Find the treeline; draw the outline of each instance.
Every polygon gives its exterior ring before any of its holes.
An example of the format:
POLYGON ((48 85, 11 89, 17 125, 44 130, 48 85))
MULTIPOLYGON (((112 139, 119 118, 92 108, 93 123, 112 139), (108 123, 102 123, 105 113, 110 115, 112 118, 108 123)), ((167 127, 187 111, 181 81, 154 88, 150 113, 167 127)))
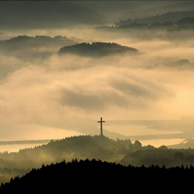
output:
MULTIPOLYGON (((13 56, 17 58, 19 58, 23 60, 28 60, 32 61, 36 59, 44 59, 49 57, 58 52, 60 48, 65 46, 72 45, 77 43, 78 39, 74 38, 70 38, 63 36, 57 36, 53 37, 47 36, 31 36, 21 35, 23 36, 18 36, 5 40, 0 40, 0 50, 1 54, 8 56, 13 56)), ((22 64, 25 66, 22 62, 19 66, 15 67, 14 65, 7 64, 6 67, 6 73, 8 68, 9 72, 9 73, 16 70, 16 69, 21 68, 23 67, 22 64)), ((41 65, 40 62, 39 65, 41 65)), ((3 68, 3 66, 0 67, 3 68)))
POLYGON ((87 160, 89 159, 77 161, 76 159, 71 162, 62 162, 45 166, 44 164, 40 169, 34 169, 22 177, 18 177, 11 179, 10 183, 2 184, 0 188, 0 193, 6 193, 17 192, 22 193, 26 191, 34 192, 38 193, 43 192, 55 191, 55 193, 58 191, 62 192, 65 190, 70 189, 71 192, 80 191, 85 191, 89 189, 101 188, 101 189, 109 187, 109 189, 114 189, 121 186, 125 186, 131 189, 137 188, 137 185, 140 186, 144 185, 152 187, 158 186, 168 188, 170 188, 166 186, 173 186, 173 183, 185 183, 189 184, 194 177, 194 167, 192 166, 186 168, 185 166, 166 168, 164 165, 162 168, 153 165, 149 167, 141 166, 142 167, 127 166, 123 166, 119 164, 107 162, 99 160, 87 160))
POLYGON ((65 160, 68 162, 72 161, 72 159, 76 158, 79 160, 92 159, 105 161, 117 163, 126 166, 131 165, 140 167, 143 165, 147 167, 154 165, 161 167, 164 165, 168 168, 182 165, 187 166, 194 165, 194 149, 170 149, 165 146, 162 146, 158 148, 149 145, 144 147, 139 141, 132 142, 128 139, 124 140, 114 140, 104 136, 73 136, 75 137, 70 137, 60 140, 51 140, 48 144, 40 146, 33 148, 21 150, 17 153, 0 153, 0 167, 10 169, 21 169, 21 174, 19 171, 17 175, 17 173, 10 171, 10 174, 4 173, 0 174, 0 183, 5 182, 5 178, 7 174, 8 175, 6 179, 7 181, 11 177, 20 176, 26 173, 25 169, 40 168, 43 164, 48 165, 52 163, 56 163, 65 160))
POLYGON ((25 36, 18 36, 11 38, 7 40, 1 40, 0 43, 0 49, 7 50, 11 51, 20 49, 20 50, 24 48, 24 49, 29 48, 36 48, 51 47, 52 50, 52 47, 59 47, 59 48, 65 45, 69 45, 76 44, 75 40, 71 38, 68 38, 64 36, 57 36, 53 37, 47 36, 29 36, 23 35, 25 36))
POLYGON ((155 165, 161 166, 165 165, 167 167, 180 166, 182 165, 189 166, 194 163, 194 149, 169 149, 165 146, 162 146, 158 148, 156 148, 152 146, 145 146, 140 149, 134 152, 130 152, 124 156, 120 163, 124 165, 128 165, 129 164, 137 166, 141 166, 142 164, 146 166, 155 165))
POLYGON ((152 29, 156 28, 162 28, 170 30, 190 29, 193 29, 194 27, 194 11, 183 11, 177 12, 179 11, 175 12, 170 12, 160 15, 158 15, 146 18, 137 19, 131 20, 133 19, 123 20, 118 21, 120 22, 115 23, 115 27, 118 28, 148 28, 152 29))
POLYGON ((91 57, 97 56, 95 57, 106 56, 112 54, 119 54, 129 52, 137 52, 137 49, 120 45, 115 43, 98 42, 94 42, 91 44, 87 43, 83 43, 69 46, 66 46, 60 49, 59 54, 75 54, 83 56, 93 56, 91 57))
POLYGON ((133 143, 129 139, 125 140, 114 140, 104 136, 75 136, 59 140, 51 140, 48 144, 31 148, 21 150, 17 153, 0 153, 0 167, 5 168, 5 167, 10 168, 36 168, 40 167, 43 163, 48 164, 58 162, 63 160, 70 161, 74 158, 83 159, 94 159, 92 158, 110 161, 119 162, 129 151, 133 151, 138 150, 141 146, 141 144, 138 140, 133 143))

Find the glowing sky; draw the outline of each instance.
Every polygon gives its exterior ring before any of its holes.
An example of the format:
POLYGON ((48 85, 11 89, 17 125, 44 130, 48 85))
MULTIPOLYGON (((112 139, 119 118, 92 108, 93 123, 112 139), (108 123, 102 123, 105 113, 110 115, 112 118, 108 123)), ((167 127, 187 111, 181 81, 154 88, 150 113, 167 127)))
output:
MULTIPOLYGON (((91 3, 67 4, 73 9, 74 18, 69 12, 64 15, 57 14, 58 4, 56 11, 50 14, 56 18, 49 18, 42 28, 40 23, 34 15, 33 10, 37 9, 41 19, 41 6, 37 8, 34 1, 34 6, 30 13, 15 11, 15 22, 19 20, 23 14, 27 14, 29 21, 27 25, 25 18, 21 19, 20 26, 11 26, 10 16, 5 20, 1 19, 2 24, 0 38, 7 39, 19 35, 33 36, 38 35, 52 36, 62 35, 70 38, 74 37, 76 42, 91 42, 95 41, 108 42, 113 42, 138 49, 139 55, 120 55, 97 58, 69 55, 59 56, 57 53, 61 47, 40 47, 39 52, 53 52, 48 57, 42 58, 27 55, 38 50, 25 49, 20 48, 13 52, 8 50, 0 55, 0 70, 5 73, 1 76, 0 89, 0 140, 33 139, 40 139, 59 138, 71 135, 88 134, 99 134, 97 121, 102 115, 105 120, 171 120, 190 119, 194 118, 193 106, 194 86, 194 51, 193 30, 169 32, 162 30, 153 31, 149 30, 141 31, 114 31, 94 28, 98 25, 110 25, 112 21, 108 18, 113 14, 116 23, 120 19, 127 19, 130 15, 121 13, 127 13, 127 6, 120 6, 115 14, 116 7, 112 6, 112 13, 109 9, 106 16, 105 6, 101 11, 98 5, 96 9, 91 3), (77 17, 85 12, 92 16, 88 21, 85 16, 77 17), (180 60, 189 60, 180 66, 180 60), (54 25, 55 21, 59 22, 54 25)), ((124 135, 140 135, 160 133, 169 133, 171 128, 162 129, 158 127, 151 129, 147 126, 129 126, 125 130, 113 129, 107 125, 107 130, 124 135)), ((192 136, 191 128, 176 128, 176 121, 171 129, 177 133, 184 132, 192 136)), ((142 3, 141 9, 133 3, 133 8, 140 11, 146 9, 145 15, 151 14, 148 4, 142 3)), ((160 13, 167 3, 156 4, 160 13)), ((49 6, 51 2, 43 13, 48 14, 52 11, 49 6)), ((131 17, 136 17, 135 13, 131 11, 131 17)), ((129 6, 129 10, 133 9, 129 6)), ((190 126, 194 126, 193 122, 190 126)))

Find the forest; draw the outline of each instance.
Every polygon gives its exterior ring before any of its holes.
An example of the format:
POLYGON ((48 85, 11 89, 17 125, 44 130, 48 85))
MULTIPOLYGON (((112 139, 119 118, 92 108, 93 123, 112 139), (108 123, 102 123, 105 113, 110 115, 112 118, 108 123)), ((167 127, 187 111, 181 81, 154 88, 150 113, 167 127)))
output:
POLYGON ((0 173, 0 182, 7 182, 12 177, 21 176, 28 172, 34 168, 39 168, 43 165, 49 165, 52 163, 57 163, 63 161, 70 162, 74 159, 81 160, 89 159, 90 160, 100 160, 109 162, 113 162, 125 166, 132 165, 136 167, 141 167, 143 164, 146 168, 152 165, 157 165, 159 168, 164 166, 167 168, 184 166, 189 167, 194 164, 194 149, 170 149, 165 146, 161 146, 158 148, 150 145, 144 146, 138 141, 132 142, 128 139, 124 140, 119 140, 121 139, 114 140, 104 136, 76 136, 58 140, 51 140, 48 144, 29 149, 20 150, 18 153, 0 153, 0 164, 1 168, 0 173))
POLYGON ((134 19, 120 20, 119 22, 115 23, 115 27, 118 28, 139 28, 158 29, 176 30, 187 29, 193 29, 194 25, 193 19, 194 17, 194 11, 176 11, 174 12, 168 12, 160 15, 150 16, 152 17, 138 18, 134 19))
POLYGON ((94 42, 91 44, 87 43, 83 43, 69 46, 66 46, 60 49, 59 54, 65 54, 69 53, 72 54, 76 54, 86 56, 95 57, 93 56, 99 57, 106 56, 112 54, 118 54, 127 53, 127 52, 132 54, 133 53, 137 53, 137 49, 129 47, 118 45, 120 44, 112 43, 98 42, 94 42))
POLYGON ((42 192, 61 192, 65 189, 66 190, 70 189, 73 192, 88 191, 95 188, 97 189, 102 189, 111 191, 117 189, 121 190, 125 188, 136 189, 139 184, 143 186, 142 190, 147 190, 151 191, 157 187, 161 187, 161 190, 171 189, 175 190, 183 187, 182 183, 191 184, 194 177, 194 167, 192 166, 185 168, 184 166, 167 168, 164 165, 162 168, 153 165, 149 167, 142 166, 140 167, 135 167, 130 165, 126 166, 123 166, 119 164, 107 162, 99 160, 87 160, 89 159, 79 161, 76 159, 69 162, 63 161, 59 163, 47 165, 42 165, 41 169, 34 169, 25 175, 19 178, 19 177, 12 178, 9 183, 1 184, 0 191, 2 193, 9 193, 14 192, 25 193, 29 188, 31 192, 41 193, 42 192), (178 183, 182 184, 176 187, 173 186, 178 183))

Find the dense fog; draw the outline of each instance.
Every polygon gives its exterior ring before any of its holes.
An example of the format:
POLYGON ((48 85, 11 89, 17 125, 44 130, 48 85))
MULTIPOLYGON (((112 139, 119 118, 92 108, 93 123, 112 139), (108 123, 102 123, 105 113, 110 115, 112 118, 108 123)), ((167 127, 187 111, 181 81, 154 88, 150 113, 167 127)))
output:
POLYGON ((104 129, 110 137, 141 135, 140 128, 142 126, 142 134, 152 135, 158 134, 158 130, 163 134, 175 133, 181 135, 175 137, 184 138, 184 134, 188 138, 192 138, 193 98, 193 68, 194 62, 193 51, 193 25, 191 21, 193 14, 193 2, 187 2, 171 2, 118 2, 88 2, 29 2, 1 2, 1 16, 0 69, 0 124, 0 140, 45 139, 51 139, 60 138, 71 135, 88 134, 99 134, 97 120, 102 116, 106 121, 104 129), (95 57, 94 56, 72 53, 58 54, 61 48, 82 43, 91 44, 96 42, 116 44, 125 47, 137 49, 137 54, 126 52, 120 53, 110 51, 108 55, 95 57), (115 130, 111 123, 118 120, 161 120, 176 121, 170 124, 152 123, 143 125, 138 123, 128 126, 128 128, 115 130), (185 120, 189 120, 189 124, 185 124, 185 120), (139 129, 136 134, 134 127, 139 129), (63 11, 68 9, 73 12, 63 11), (181 124, 176 124, 178 119, 181 124), (10 20, 14 16, 14 21, 10 20))

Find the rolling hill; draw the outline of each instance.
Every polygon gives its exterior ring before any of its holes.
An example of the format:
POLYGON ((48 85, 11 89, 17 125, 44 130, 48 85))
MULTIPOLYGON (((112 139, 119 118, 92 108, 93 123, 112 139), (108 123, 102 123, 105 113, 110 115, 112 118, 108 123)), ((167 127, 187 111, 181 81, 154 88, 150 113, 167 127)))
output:
POLYGON ((18 175, 23 175, 31 169, 34 168, 39 168, 43 165, 49 165, 52 163, 57 163, 63 161, 69 162, 74 159, 81 160, 89 159, 90 160, 100 160, 104 161, 117 163, 123 165, 128 166, 129 164, 135 166, 143 166, 148 167, 152 165, 157 165, 161 167, 164 165, 167 167, 172 167, 184 165, 187 166, 194 164, 194 149, 170 149, 165 146, 162 146, 158 148, 149 145, 147 146, 142 146, 140 142, 136 140, 133 144, 129 139, 123 140, 114 140, 104 136, 75 136, 59 140, 51 141, 47 144, 33 148, 21 150, 16 153, 0 153, 0 182, 6 182, 10 177, 14 177, 18 175), (5 168, 10 170, 4 170, 5 168))
POLYGON ((161 29, 159 28, 171 30, 190 29, 190 28, 193 29, 194 25, 193 19, 194 17, 194 11, 175 11, 173 12, 169 12, 162 14, 149 17, 132 19, 122 20, 121 20, 117 23, 115 25, 116 28, 140 28, 157 29, 161 29))
POLYGON ((24 49, 30 49, 37 48, 35 49, 45 48, 60 47, 66 45, 71 45, 76 43, 74 39, 65 37, 66 36, 57 36, 53 37, 47 36, 28 36, 24 35, 22 36, 18 36, 11 38, 7 40, 1 40, 0 43, 0 48, 1 50, 10 51, 14 51, 24 49))
POLYGON ((51 140, 48 144, 29 149, 20 150, 18 153, 0 153, 0 165, 3 169, 4 167, 13 168, 27 168, 40 167, 43 163, 48 164, 54 162, 58 162, 63 160, 70 161, 75 158, 82 159, 98 159, 117 162, 132 148, 138 147, 136 144, 132 144, 130 140, 114 140, 104 136, 76 136, 58 140, 51 140))
POLYGON ((120 44, 112 43, 98 42, 94 42, 91 44, 87 43, 83 43, 69 46, 66 46, 60 49, 59 53, 60 55, 65 54, 73 54, 82 56, 101 57, 116 54, 120 54, 127 53, 134 54, 138 52, 137 49, 129 47, 118 45, 120 44))
MULTIPOLYGON (((37 59, 45 59, 49 57, 53 54, 57 52, 62 46, 66 46, 76 44, 78 40, 78 39, 74 38, 70 38, 63 36, 56 36, 52 37, 48 36, 42 36, 38 35, 34 36, 20 35, 21 36, 16 36, 9 39, 3 40, 0 41, 0 53, 5 56, 9 56, 24 60, 33 61, 37 59)), ((6 66, 6 69, 17 69, 17 66, 12 67, 6 66)))
POLYGON ((1 2, 0 11, 0 17, 1 29, 44 29, 59 28, 63 28, 81 25, 91 25, 100 24, 104 23, 105 19, 103 16, 97 13, 91 9, 75 3, 68 1, 11 1, 7 2, 3 1, 5 2, 1 2))

